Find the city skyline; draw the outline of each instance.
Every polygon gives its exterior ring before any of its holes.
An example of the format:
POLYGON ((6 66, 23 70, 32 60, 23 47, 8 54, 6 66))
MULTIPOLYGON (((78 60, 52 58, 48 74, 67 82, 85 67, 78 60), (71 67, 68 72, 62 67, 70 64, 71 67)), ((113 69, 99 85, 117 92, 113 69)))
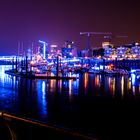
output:
MULTIPOLYGON (((11 1, 5 0, 0 0, 0 16, 1 20, 0 25, 0 55, 13 54, 17 54, 18 42, 23 42, 26 44, 30 44, 30 42, 38 41, 40 39, 45 41, 51 44, 56 44, 61 47, 64 43, 65 40, 71 40, 75 42, 80 49, 84 49, 87 45, 86 41, 86 36, 81 36, 79 32, 111 32, 114 37, 112 40, 113 43, 117 44, 126 43, 130 43, 133 41, 140 42, 139 33, 140 32, 139 25, 140 23, 138 9, 138 2, 134 1, 122 1, 100 0, 86 0, 82 1, 78 0, 77 1, 71 0, 72 1, 60 0, 49 0, 45 1, 41 0, 21 0, 20 2, 16 0, 11 1), (115 38, 116 35, 125 35, 129 38, 121 38, 119 39, 115 38)), ((91 43, 92 47, 97 47, 101 46, 102 41, 106 41, 103 36, 93 35, 91 38, 91 43)))

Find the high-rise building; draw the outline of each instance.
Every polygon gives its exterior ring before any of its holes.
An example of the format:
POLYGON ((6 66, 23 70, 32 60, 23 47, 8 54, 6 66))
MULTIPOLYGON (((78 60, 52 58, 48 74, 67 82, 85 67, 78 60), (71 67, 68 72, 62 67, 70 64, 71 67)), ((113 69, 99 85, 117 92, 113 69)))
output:
POLYGON ((102 47, 104 50, 104 57, 107 58, 111 58, 114 53, 115 48, 114 50, 113 46, 114 45, 109 42, 104 42, 102 43, 102 47))
POLYGON ((58 47, 59 46, 52 44, 54 45, 50 45, 49 50, 49 56, 47 57, 51 58, 55 58, 58 54, 57 55, 58 47))
POLYGON ((132 46, 131 51, 132 56, 136 58, 140 58, 140 47, 137 43, 137 45, 132 46))
POLYGON ((66 41, 63 48, 62 49, 62 56, 68 58, 77 57, 77 48, 73 41, 66 41))
POLYGON ((45 59, 48 57, 48 44, 46 42, 39 40, 39 44, 40 42, 39 47, 38 53, 39 52, 40 53, 44 60, 45 59))

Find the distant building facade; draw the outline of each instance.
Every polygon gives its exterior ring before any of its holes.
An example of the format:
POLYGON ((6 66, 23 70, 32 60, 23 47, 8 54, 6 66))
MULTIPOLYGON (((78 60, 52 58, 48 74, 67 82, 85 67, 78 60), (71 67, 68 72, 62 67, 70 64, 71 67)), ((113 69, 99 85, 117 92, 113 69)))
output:
POLYGON ((110 59, 114 58, 115 60, 115 58, 120 59, 136 59, 140 58, 140 45, 138 43, 134 43, 132 44, 128 44, 120 46, 113 47, 108 45, 104 46, 104 57, 106 58, 110 58, 110 59))
POLYGON ((64 45, 65 46, 61 48, 62 56, 62 57, 67 58, 77 57, 77 48, 75 44, 73 43, 75 42, 70 41, 66 41, 64 45))
POLYGON ((46 42, 41 43, 43 42, 40 43, 39 41, 38 52, 43 58, 43 59, 47 59, 48 57, 49 51, 48 44, 44 43, 46 42))

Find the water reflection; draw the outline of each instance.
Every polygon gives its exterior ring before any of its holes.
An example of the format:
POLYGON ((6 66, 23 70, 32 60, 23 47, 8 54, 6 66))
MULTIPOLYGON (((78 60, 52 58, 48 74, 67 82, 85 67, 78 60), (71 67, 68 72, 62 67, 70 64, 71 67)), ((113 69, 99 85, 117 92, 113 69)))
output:
POLYGON ((120 100, 125 98, 132 97, 132 95, 137 95, 137 98, 139 98, 140 88, 140 82, 136 79, 135 75, 127 76, 120 76, 112 77, 114 76, 95 75, 86 73, 81 75, 79 79, 75 80, 60 80, 50 79, 42 80, 36 79, 32 80, 28 79, 24 79, 13 77, 4 73, 4 71, 11 68, 11 66, 0 66, 0 108, 2 109, 15 110, 21 111, 26 113, 30 115, 32 113, 42 117, 43 118, 47 118, 48 112, 48 101, 49 101, 48 97, 54 98, 58 96, 64 97, 70 99, 69 101, 74 101, 76 97, 85 97, 85 96, 91 99, 94 98, 95 100, 97 96, 98 100, 100 98, 105 100, 109 97, 115 98, 122 97, 120 100))
POLYGON ((133 94, 134 95, 138 93, 139 93, 140 86, 140 82, 138 81, 134 75, 128 76, 118 76, 112 77, 114 76, 109 77, 111 76, 95 75, 93 76, 89 75, 89 79, 88 79, 90 87, 88 86, 87 88, 91 89, 93 92, 94 93, 99 96, 99 94, 103 96, 113 96, 111 97, 119 96, 124 97, 124 95, 127 96, 129 96, 129 94, 133 94), (92 82, 92 86, 91 84, 92 82), (93 87, 93 91, 92 89, 93 87))
POLYGON ((124 95, 124 76, 122 76, 121 81, 121 92, 123 98, 124 95))
POLYGON ((116 80, 115 77, 108 77, 108 85, 110 94, 113 96, 115 95, 115 91, 116 87, 115 88, 116 84, 116 80))
POLYGON ((47 85, 46 87, 46 81, 40 80, 38 80, 37 83, 37 99, 38 107, 42 117, 46 117, 47 115, 47 101, 46 96, 47 92, 46 89, 47 85))
POLYGON ((1 65, 0 68, 0 109, 3 110, 9 110, 10 107, 10 110, 14 110, 16 105, 15 102, 16 102, 17 94, 17 90, 18 82, 17 82, 15 77, 12 77, 6 74, 5 75, 5 70, 7 70, 12 67, 7 65, 5 66, 1 65))
POLYGON ((15 86, 15 90, 18 83, 15 77, 10 76, 6 74, 5 75, 5 70, 7 70, 12 67, 7 65, 7 66, 2 65, 1 67, 0 65, 0 85, 1 87, 12 88, 12 90, 15 86))
POLYGON ((88 83, 88 74, 86 72, 84 75, 84 85, 85 91, 86 91, 88 83))
POLYGON ((131 78, 128 78, 127 85, 127 89, 130 90, 131 90, 131 78))
POLYGON ((69 80, 69 96, 71 96, 72 92, 72 80, 69 80))
POLYGON ((100 87, 100 75, 97 75, 95 78, 95 85, 96 87, 100 87))
MULTIPOLYGON (((10 111, 11 112, 24 115, 24 116, 33 118, 55 124, 68 127, 79 128, 85 130, 92 130, 101 134, 101 130, 105 134, 111 131, 109 135, 115 132, 114 130, 115 128, 118 135, 118 131, 117 126, 121 126, 125 122, 122 118, 128 118, 129 116, 129 121, 134 120, 136 117, 130 118, 131 114, 137 116, 137 112, 139 112, 140 104, 140 83, 134 75, 128 76, 111 76, 97 75, 85 73, 86 74, 81 74, 79 79, 75 80, 66 80, 44 79, 28 79, 16 78, 8 75, 4 73, 4 69, 8 69, 8 66, 0 66, 0 110, 10 111), (109 125, 109 129, 105 127, 109 125), (113 120, 117 120, 117 122, 113 120)), ((127 120, 126 124, 129 125, 127 120)))
POLYGON ((136 75, 135 74, 131 74, 132 85, 135 85, 136 83, 136 75))
POLYGON ((50 92, 55 92, 56 87, 55 89, 54 87, 56 86, 56 80, 50 80, 50 92))

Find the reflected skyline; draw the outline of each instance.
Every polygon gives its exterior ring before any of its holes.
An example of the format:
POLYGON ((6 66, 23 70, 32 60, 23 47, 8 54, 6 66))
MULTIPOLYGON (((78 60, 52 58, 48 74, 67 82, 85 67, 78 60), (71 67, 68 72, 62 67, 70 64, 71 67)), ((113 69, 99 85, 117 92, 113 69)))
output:
MULTIPOLYGON (((113 95, 116 93, 116 90, 120 90, 121 95, 124 96, 124 92, 127 91, 128 94, 131 90, 133 93, 133 94, 137 94, 135 89, 138 87, 138 92, 140 92, 140 82, 137 80, 135 75, 133 74, 132 73, 130 77, 126 76, 114 77, 113 76, 109 77, 110 76, 94 75, 86 73, 83 76, 76 80, 59 80, 57 81, 53 79, 40 80, 36 79, 37 80, 32 80, 32 88, 33 90, 36 86, 37 87, 36 91, 40 93, 45 94, 48 90, 48 92, 52 93, 56 92, 56 85, 58 89, 57 92, 61 93, 62 92, 67 91, 68 93, 68 95, 74 94, 79 95, 74 91, 77 91, 78 92, 80 80, 83 82, 84 88, 83 86, 85 94, 87 91, 88 93, 88 88, 92 88, 91 89, 95 88, 95 90, 100 91, 102 86, 104 87, 103 91, 105 94, 108 90, 110 94, 113 95)), ((21 86, 18 84, 22 82, 21 81, 22 79, 24 83, 24 79, 16 78, 11 76, 4 73, 4 71, 10 68, 11 67, 5 66, 0 66, 0 86, 6 89, 6 88, 10 88, 12 89, 14 87, 21 86)), ((27 80, 27 86, 31 85, 30 84, 29 80, 27 80)))
POLYGON ((47 104, 46 93, 47 95, 46 91, 47 93, 46 88, 46 82, 43 80, 38 80, 37 83, 37 100, 39 111, 40 109, 41 116, 45 118, 45 116, 46 118, 48 113, 47 110, 47 104))
MULTIPOLYGON (((133 75, 127 76, 107 76, 91 74, 85 73, 80 75, 79 79, 75 80, 66 80, 44 79, 30 79, 16 78, 8 75, 4 73, 4 69, 9 67, 0 66, 0 70, 2 70, 0 73, 0 110, 20 115, 26 117, 34 119, 55 125, 76 129, 87 131, 89 130, 94 132, 98 131, 97 135, 105 131, 112 131, 113 130, 103 128, 110 122, 117 123, 113 120, 119 119, 118 124, 124 123, 119 118, 120 116, 125 117, 128 113, 127 117, 134 113, 136 114, 138 112, 140 105, 139 106, 140 94, 140 83, 133 75)), ((112 126, 111 124, 110 128, 117 128, 116 125, 112 126)))

